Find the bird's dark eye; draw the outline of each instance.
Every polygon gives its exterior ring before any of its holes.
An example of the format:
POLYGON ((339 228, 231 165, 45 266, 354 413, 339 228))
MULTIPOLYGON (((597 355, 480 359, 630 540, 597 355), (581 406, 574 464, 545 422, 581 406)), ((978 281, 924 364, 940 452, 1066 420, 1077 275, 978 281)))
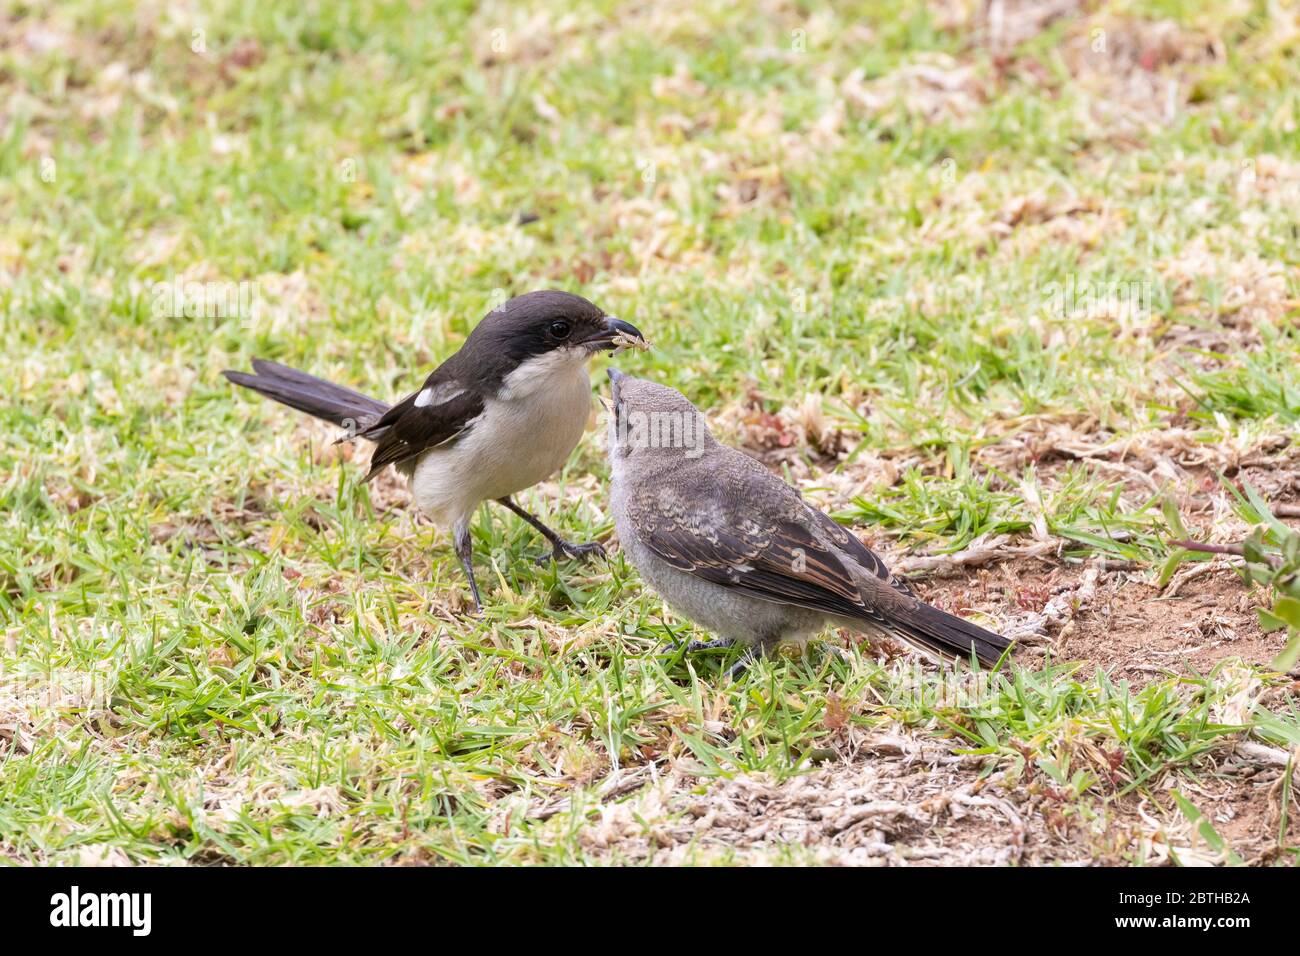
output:
POLYGON ((570 335, 571 327, 569 322, 562 320, 558 320, 551 323, 548 329, 550 336, 555 339, 560 340, 566 339, 570 335))

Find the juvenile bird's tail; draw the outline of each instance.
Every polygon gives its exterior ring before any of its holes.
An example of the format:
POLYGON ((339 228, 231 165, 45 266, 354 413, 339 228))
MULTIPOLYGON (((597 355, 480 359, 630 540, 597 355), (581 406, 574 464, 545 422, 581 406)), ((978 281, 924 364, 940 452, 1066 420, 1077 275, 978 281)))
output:
POLYGON ((256 391, 280 403, 341 427, 351 427, 359 431, 382 416, 390 407, 385 403, 303 372, 269 360, 257 359, 252 362, 254 373, 225 370, 222 374, 233 383, 256 391))
POLYGON ((946 660, 958 659, 969 663, 972 646, 981 665, 993 666, 1012 643, 1009 639, 961 618, 919 601, 913 608, 897 610, 890 615, 889 628, 895 635, 924 653, 946 660))

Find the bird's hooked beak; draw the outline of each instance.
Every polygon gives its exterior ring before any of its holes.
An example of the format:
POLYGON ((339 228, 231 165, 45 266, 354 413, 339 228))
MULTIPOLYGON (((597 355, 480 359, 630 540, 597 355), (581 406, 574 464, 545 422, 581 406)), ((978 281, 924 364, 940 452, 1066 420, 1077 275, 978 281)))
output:
POLYGON ((642 333, 633 325, 613 316, 605 316, 602 327, 582 343, 591 352, 615 349, 619 344, 620 339, 630 338, 645 343, 645 339, 642 333))

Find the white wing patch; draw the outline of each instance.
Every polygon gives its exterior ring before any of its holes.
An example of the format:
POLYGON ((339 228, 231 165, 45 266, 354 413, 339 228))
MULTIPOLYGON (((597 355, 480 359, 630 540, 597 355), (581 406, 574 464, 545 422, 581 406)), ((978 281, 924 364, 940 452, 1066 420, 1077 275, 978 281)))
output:
POLYGON ((418 408, 445 403, 463 393, 465 389, 457 383, 448 382, 432 387, 426 387, 417 394, 413 404, 418 408))

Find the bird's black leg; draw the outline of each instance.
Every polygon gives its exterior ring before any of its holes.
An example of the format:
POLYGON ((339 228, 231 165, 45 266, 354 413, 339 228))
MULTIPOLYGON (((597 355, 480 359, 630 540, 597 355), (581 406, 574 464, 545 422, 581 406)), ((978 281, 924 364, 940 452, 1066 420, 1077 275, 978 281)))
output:
MULTIPOLYGON (((534 516, 514 503, 510 497, 504 497, 496 500, 519 516, 545 537, 552 547, 551 560, 559 561, 569 558, 579 559, 592 555, 599 555, 605 558, 605 551, 599 542, 577 544, 566 541, 534 516)), ((542 558, 538 563, 543 563, 548 559, 542 558)))
POLYGON ((482 615, 482 606, 472 564, 472 544, 468 521, 464 521, 456 526, 454 530, 454 547, 463 569, 467 577, 474 604, 474 615, 482 615))

